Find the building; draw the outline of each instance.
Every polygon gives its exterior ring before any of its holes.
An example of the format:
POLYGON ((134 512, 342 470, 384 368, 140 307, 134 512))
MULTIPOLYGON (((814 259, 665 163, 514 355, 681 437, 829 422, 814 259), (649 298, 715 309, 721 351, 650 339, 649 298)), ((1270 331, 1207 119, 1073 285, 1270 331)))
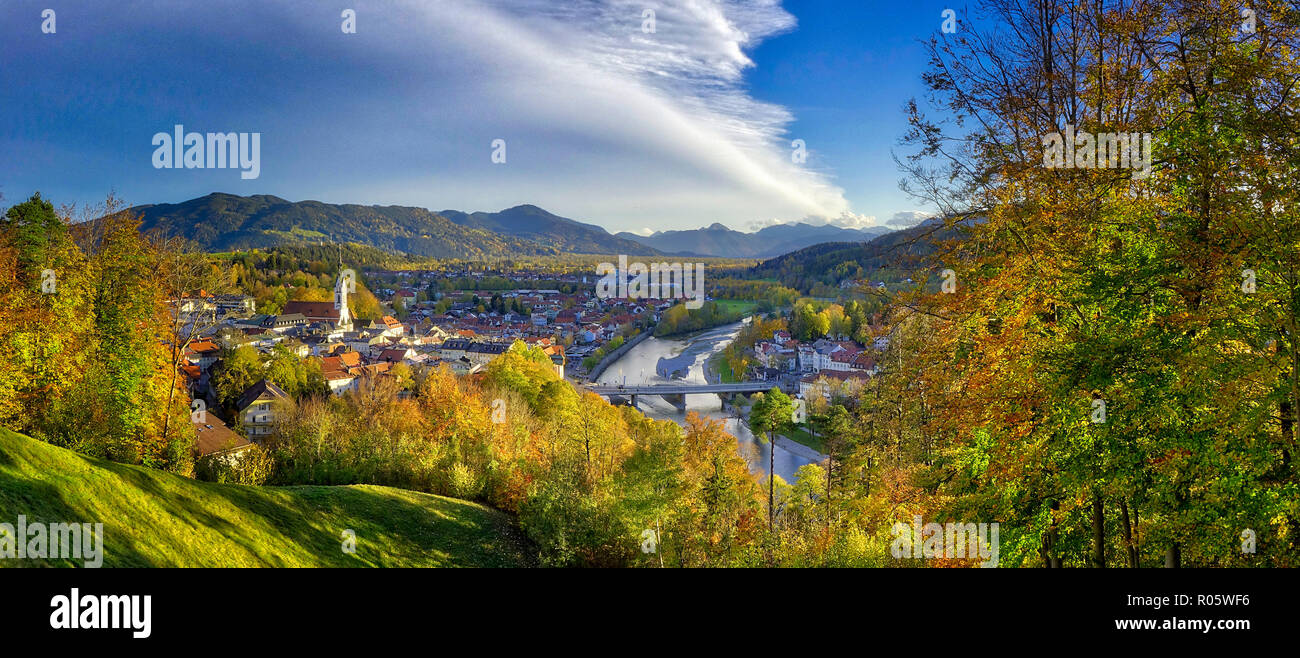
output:
POLYGON ((251 447, 252 443, 232 430, 220 419, 211 413, 206 413, 204 423, 195 423, 196 437, 195 451, 198 458, 224 459, 229 463, 238 459, 239 453, 251 447))
POLYGON ((465 351, 465 355, 474 366, 483 366, 497 356, 504 353, 509 349, 509 345, 504 343, 482 343, 476 342, 471 344, 465 351))
POLYGON ((308 320, 304 315, 294 312, 287 312, 282 314, 274 316, 268 316, 262 322, 261 327, 270 331, 281 333, 300 327, 304 327, 308 324, 308 320))
POLYGON ((326 322, 336 325, 340 323, 342 309, 335 308, 335 304, 331 302, 290 301, 285 304, 283 313, 288 314, 300 314, 311 322, 326 322))
POLYGON ((812 396, 820 394, 828 402, 838 398, 853 398, 871 378, 871 374, 861 371, 849 371, 828 370, 804 376, 799 380, 799 395, 806 400, 812 396))
POLYGON ((273 432, 277 414, 276 405, 289 401, 289 397, 282 389, 264 378, 252 386, 242 395, 236 405, 246 435, 251 438, 265 437, 273 432))
POLYGON ((399 363, 412 358, 416 355, 415 351, 409 348, 402 348, 393 348, 382 350, 378 356, 379 361, 390 363, 399 363))
POLYGON ((212 299, 219 313, 232 316, 245 317, 255 313, 256 305, 254 298, 246 295, 231 295, 217 295, 212 299))
POLYGON ((197 365, 201 372, 206 373, 209 367, 219 359, 221 352, 221 348, 215 343, 210 340, 200 340, 189 343, 184 356, 185 360, 193 364, 197 365))
POLYGON ((302 314, 310 323, 324 322, 336 328, 346 331, 351 331, 353 327, 353 322, 348 303, 348 293, 354 291, 355 284, 341 272, 336 284, 333 302, 327 302, 291 301, 287 302, 283 311, 285 314, 295 313, 302 314))

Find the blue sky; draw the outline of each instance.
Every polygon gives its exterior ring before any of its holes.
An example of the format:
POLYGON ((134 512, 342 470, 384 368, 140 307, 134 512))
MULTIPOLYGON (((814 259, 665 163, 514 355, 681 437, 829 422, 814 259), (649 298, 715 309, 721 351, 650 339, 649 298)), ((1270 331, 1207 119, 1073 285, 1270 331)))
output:
POLYGON ((925 211, 898 190, 899 173, 890 157, 905 129, 902 107, 910 96, 922 97, 923 41, 939 29, 944 3, 741 0, 542 0, 336 1, 103 2, 7 0, 0 9, 0 191, 11 204, 38 190, 59 204, 100 202, 111 189, 130 204, 176 202, 216 191, 343 203, 415 205, 438 209, 495 210, 526 202, 618 232, 692 228, 718 222, 745 231, 776 222, 807 221, 854 226, 884 224, 897 214, 925 211), (155 169, 152 137, 180 123, 189 132, 260 132, 260 177, 244 181, 236 169, 155 169), (792 163, 790 142, 805 140, 807 162, 792 163), (356 10, 356 34, 341 31, 344 8, 356 10), (494 139, 506 140, 506 163, 491 162, 494 139), (55 34, 42 34, 44 8, 55 10, 55 34), (655 11, 655 32, 643 30, 645 9, 655 11))

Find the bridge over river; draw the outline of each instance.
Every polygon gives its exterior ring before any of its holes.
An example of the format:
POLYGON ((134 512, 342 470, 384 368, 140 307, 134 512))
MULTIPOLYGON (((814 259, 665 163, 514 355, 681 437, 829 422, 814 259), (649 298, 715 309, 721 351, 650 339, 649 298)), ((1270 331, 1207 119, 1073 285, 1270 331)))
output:
POLYGON ((634 407, 638 395, 658 395, 680 409, 685 409, 685 396, 692 394, 709 394, 718 395, 723 401, 727 401, 729 395, 740 394, 748 395, 759 392, 765 392, 777 385, 771 382, 748 382, 709 384, 684 383, 624 385, 600 384, 587 384, 586 389, 608 398, 613 402, 627 399, 634 407))

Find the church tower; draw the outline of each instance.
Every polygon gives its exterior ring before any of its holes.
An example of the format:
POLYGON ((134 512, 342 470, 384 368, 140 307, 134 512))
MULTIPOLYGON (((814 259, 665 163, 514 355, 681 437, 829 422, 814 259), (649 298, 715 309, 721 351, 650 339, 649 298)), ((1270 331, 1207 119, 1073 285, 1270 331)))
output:
POLYGON ((355 273, 349 269, 342 269, 336 283, 334 299, 334 306, 338 311, 338 317, 337 328, 346 331, 352 331, 352 321, 348 304, 348 292, 355 292, 355 273))

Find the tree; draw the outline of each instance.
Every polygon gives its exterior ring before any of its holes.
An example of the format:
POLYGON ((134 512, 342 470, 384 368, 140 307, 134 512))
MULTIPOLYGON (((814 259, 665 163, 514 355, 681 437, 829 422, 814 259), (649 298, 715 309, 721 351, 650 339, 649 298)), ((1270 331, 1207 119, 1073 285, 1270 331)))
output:
POLYGON ((769 529, 774 531, 775 505, 775 479, 774 464, 775 442, 777 434, 789 430, 793 424, 794 407, 790 398, 777 387, 773 387, 765 394, 756 394, 750 410, 749 423, 751 431, 768 445, 769 453, 769 484, 768 488, 769 498, 768 505, 769 529))
POLYGON ((992 0, 989 6, 1000 25, 933 40, 927 82, 946 121, 932 121, 917 103, 909 106, 911 190, 943 210, 945 229, 963 240, 945 245, 935 260, 955 274, 957 290, 902 299, 907 323, 924 316, 929 334, 914 343, 926 356, 903 381, 886 375, 883 395, 872 406, 873 422, 904 450, 913 441, 921 479, 960 508, 1020 520, 1027 536, 1010 538, 1013 545, 1035 546, 1044 565, 1108 563, 1107 510, 1118 508, 1125 551, 1129 563, 1224 564, 1244 559, 1225 539, 1245 527, 1268 526, 1273 559, 1294 560, 1297 524, 1275 503, 1297 487, 1293 449, 1297 395, 1294 320, 1299 304, 1294 243, 1298 220, 1295 186, 1278 185, 1296 172, 1296 54, 1297 23, 1275 2, 1257 6, 1274 18, 1263 31, 1242 32, 1237 4, 1219 0, 1167 3, 992 0), (1130 167, 1097 163, 1103 138, 1120 134, 1151 140, 1131 152, 1151 159, 1130 167), (1045 147, 1066 134, 1080 147, 1073 162, 1052 161, 1045 147))
MULTIPOLYGON (((234 289, 232 283, 193 242, 180 237, 160 238, 152 243, 158 260, 155 275, 160 291, 170 307, 170 318, 168 337, 170 382, 164 409, 171 409, 175 404, 181 362, 191 344, 201 336, 208 335, 229 315, 215 309, 209 311, 201 306, 196 312, 181 312, 182 300, 198 298, 203 292, 211 295, 232 293, 234 289)), ((171 431, 171 414, 165 414, 162 432, 163 441, 167 440, 171 431)), ((199 298, 200 306, 206 301, 199 298)))
POLYGON ((831 406, 821 418, 819 424, 822 429, 824 446, 828 457, 825 472, 825 487, 828 527, 831 520, 830 508, 833 496, 833 481, 837 473, 836 464, 836 457, 851 449, 851 442, 856 434, 852 416, 844 406, 837 404, 831 406))
POLYGON ((261 356, 256 349, 249 345, 242 345, 232 349, 223 350, 221 361, 213 377, 213 384, 216 391, 219 403, 228 408, 233 408, 241 395, 265 376, 261 356))

